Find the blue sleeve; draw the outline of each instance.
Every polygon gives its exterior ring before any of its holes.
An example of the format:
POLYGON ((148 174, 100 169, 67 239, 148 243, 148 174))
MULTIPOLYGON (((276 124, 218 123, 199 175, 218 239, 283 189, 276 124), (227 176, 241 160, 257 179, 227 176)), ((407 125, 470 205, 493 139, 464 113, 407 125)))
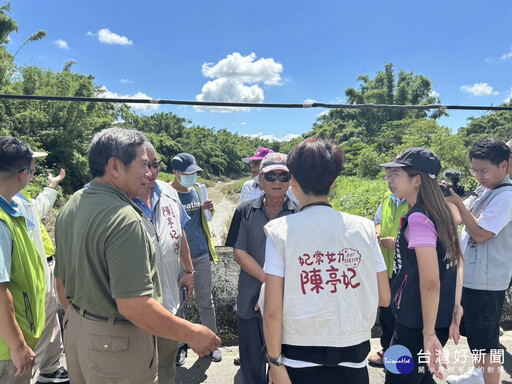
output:
POLYGON ((181 211, 181 228, 183 229, 186 223, 191 220, 186 211, 184 207, 180 203, 181 211))
POLYGON ((12 241, 11 237, 10 232, 5 222, 0 221, 0 283, 10 282, 10 276, 12 261, 11 254, 12 256, 12 241))

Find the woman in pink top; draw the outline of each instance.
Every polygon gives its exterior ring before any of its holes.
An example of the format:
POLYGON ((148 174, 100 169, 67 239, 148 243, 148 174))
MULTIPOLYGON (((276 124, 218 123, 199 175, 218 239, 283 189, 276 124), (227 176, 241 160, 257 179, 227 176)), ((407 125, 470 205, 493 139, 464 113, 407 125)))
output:
POLYGON ((394 281, 391 291, 391 306, 396 317, 395 330, 390 347, 384 355, 384 363, 386 367, 386 383, 420 383, 433 382, 432 374, 442 379, 440 365, 446 366, 442 358, 442 348, 450 336, 458 343, 458 327, 462 314, 462 308, 459 303, 462 289, 462 270, 461 253, 456 226, 438 184, 437 177, 441 169, 441 164, 437 155, 426 148, 408 148, 392 162, 380 165, 388 169, 388 180, 396 196, 407 201, 410 208, 407 214, 402 218, 400 232, 397 238, 395 254, 394 281), (408 348, 409 356, 405 353, 403 347, 408 348), (398 356, 393 356, 397 351, 401 351, 398 356))

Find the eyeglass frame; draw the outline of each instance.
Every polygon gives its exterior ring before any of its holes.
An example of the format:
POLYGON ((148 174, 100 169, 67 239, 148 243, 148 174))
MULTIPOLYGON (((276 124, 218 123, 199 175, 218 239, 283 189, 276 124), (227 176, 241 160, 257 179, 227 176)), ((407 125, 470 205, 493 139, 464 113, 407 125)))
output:
POLYGON ((33 176, 36 172, 36 168, 32 169, 30 167, 26 167, 26 168, 21 169, 16 172, 19 174, 25 171, 25 170, 29 170, 29 175, 33 176))
POLYGON ((261 173, 264 179, 269 182, 274 182, 277 180, 284 183, 290 181, 291 177, 291 176, 290 172, 285 172, 277 174, 277 173, 270 171, 271 172, 261 173), (267 177, 268 175, 270 179, 267 177), (282 179, 284 178, 285 180, 282 179))
POLYGON ((162 161, 163 160, 159 160, 153 163, 154 164, 149 164, 147 165, 150 170, 152 169, 150 168, 152 168, 156 170, 160 169, 162 161))

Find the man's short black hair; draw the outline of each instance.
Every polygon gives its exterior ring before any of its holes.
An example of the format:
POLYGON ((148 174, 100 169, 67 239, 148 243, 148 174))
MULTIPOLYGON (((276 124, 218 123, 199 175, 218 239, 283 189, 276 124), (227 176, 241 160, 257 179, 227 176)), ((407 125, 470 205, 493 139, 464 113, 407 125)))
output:
POLYGON ((293 148, 288 156, 287 165, 290 172, 297 181, 305 194, 317 196, 328 195, 331 186, 342 170, 345 158, 342 150, 334 142, 316 137, 311 137, 306 139, 293 148))
POLYGON ((33 153, 28 144, 18 139, 7 136, 2 136, 0 139, 0 172, 14 174, 23 169, 29 168, 32 162, 32 157, 33 153))
POLYGON ((469 153, 469 157, 470 161, 474 159, 484 160, 488 160, 494 165, 498 166, 504 161, 508 161, 510 157, 510 149, 503 141, 495 139, 484 139, 474 145, 469 153))

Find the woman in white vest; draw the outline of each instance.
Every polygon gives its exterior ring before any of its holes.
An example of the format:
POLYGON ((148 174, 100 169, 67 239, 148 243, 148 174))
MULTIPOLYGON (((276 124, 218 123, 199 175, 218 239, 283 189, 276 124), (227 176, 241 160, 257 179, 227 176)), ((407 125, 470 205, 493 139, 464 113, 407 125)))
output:
POLYGON ((332 142, 313 137, 305 140, 292 149, 288 157, 287 165, 291 174, 291 186, 302 208, 301 212, 270 221, 265 227, 267 236, 265 269, 266 279, 264 314, 264 332, 267 349, 267 360, 270 365, 269 375, 273 383, 350 382, 369 383, 366 358, 370 350, 370 332, 376 317, 377 306, 389 306, 390 292, 385 264, 377 240, 374 225, 370 220, 336 211, 329 205, 327 196, 331 187, 343 168, 344 152, 332 142))

